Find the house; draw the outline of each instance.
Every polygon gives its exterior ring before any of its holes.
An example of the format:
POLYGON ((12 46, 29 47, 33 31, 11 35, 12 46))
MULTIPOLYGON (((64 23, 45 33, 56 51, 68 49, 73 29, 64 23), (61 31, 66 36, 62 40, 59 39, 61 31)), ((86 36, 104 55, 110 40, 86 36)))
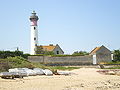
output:
POLYGON ((41 46, 37 46, 37 48, 40 48, 44 51, 48 51, 52 52, 56 55, 63 55, 64 53, 64 52, 60 47, 58 44, 54 45, 52 44, 50 44, 46 46, 39 45, 41 46))
POLYGON ((106 62, 112 61, 111 52, 109 49, 102 45, 102 46, 94 48, 90 53, 90 55, 94 56, 93 57, 93 64, 105 63, 106 62))

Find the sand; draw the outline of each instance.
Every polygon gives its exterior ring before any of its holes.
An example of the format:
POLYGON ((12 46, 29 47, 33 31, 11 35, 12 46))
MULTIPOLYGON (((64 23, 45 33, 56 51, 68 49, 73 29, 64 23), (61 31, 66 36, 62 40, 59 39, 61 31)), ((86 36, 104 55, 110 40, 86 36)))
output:
POLYGON ((70 71, 72 74, 68 76, 61 75, 45 76, 32 76, 26 77, 23 79, 14 79, 16 80, 8 79, 1 79, 0 77, 0 90, 120 90, 120 76, 114 75, 106 75, 100 74, 97 72, 95 72, 99 70, 98 69, 92 68, 80 68, 82 69, 78 69, 70 71))

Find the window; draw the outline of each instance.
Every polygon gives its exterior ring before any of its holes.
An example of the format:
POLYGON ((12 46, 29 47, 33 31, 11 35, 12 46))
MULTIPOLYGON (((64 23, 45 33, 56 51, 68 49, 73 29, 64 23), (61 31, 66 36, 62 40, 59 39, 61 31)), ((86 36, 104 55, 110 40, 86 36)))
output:
POLYGON ((59 51, 57 51, 57 54, 59 54, 59 51))
POLYGON ((36 40, 36 38, 33 39, 36 40))
POLYGON ((36 28, 37 27, 34 27, 34 31, 36 28))

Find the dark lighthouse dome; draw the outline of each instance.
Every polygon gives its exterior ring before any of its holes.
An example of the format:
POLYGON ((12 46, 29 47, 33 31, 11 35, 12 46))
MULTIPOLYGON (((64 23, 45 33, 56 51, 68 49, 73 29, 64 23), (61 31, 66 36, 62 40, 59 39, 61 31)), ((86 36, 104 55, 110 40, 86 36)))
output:
POLYGON ((33 11, 31 16, 30 17, 31 22, 32 20, 36 20, 37 21, 39 19, 35 12, 36 11, 33 11))

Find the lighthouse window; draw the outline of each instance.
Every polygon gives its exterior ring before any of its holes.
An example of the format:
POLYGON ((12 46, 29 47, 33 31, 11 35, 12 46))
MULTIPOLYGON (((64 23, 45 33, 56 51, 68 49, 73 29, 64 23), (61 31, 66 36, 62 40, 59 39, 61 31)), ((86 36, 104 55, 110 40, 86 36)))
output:
POLYGON ((36 28, 37 27, 34 27, 34 31, 36 28))
POLYGON ((36 40, 36 38, 33 39, 36 40))

